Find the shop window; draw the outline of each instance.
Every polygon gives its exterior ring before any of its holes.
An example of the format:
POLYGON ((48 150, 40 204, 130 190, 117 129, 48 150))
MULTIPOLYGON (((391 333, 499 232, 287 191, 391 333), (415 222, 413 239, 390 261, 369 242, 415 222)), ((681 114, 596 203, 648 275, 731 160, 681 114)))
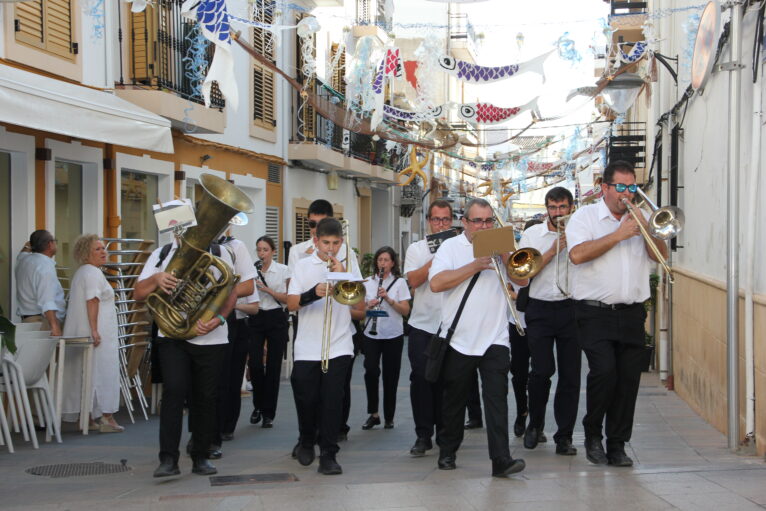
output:
MULTIPOLYGON (((58 240, 56 259, 60 277, 64 280, 68 279, 74 273, 75 265, 72 252, 75 240, 83 233, 83 166, 76 163, 56 161, 55 168, 55 198, 54 237, 58 240)), ((69 286, 68 281, 61 284, 66 290, 69 286)))
POLYGON ((158 240, 157 226, 152 211, 152 206, 159 195, 159 179, 156 175, 123 170, 121 174, 121 212, 122 238, 158 240))
POLYGON ((5 316, 8 317, 15 312, 10 310, 11 304, 11 295, 12 269, 16 253, 21 247, 11 247, 11 204, 10 153, 0 152, 0 305, 5 316))

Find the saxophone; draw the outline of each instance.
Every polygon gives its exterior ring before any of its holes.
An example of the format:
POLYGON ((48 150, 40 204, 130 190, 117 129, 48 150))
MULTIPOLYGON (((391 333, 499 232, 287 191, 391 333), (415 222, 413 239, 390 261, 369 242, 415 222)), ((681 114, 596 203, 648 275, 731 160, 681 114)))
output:
POLYGON ((146 298, 146 304, 160 330, 171 338, 188 340, 197 336, 196 325, 198 320, 205 322, 213 318, 224 304, 240 277, 221 259, 209 253, 207 249, 227 226, 232 217, 241 212, 250 214, 254 208, 252 201, 239 189, 225 180, 209 174, 203 174, 200 179, 204 192, 196 207, 197 225, 188 229, 185 233, 177 238, 179 246, 164 270, 180 280, 175 289, 169 294, 158 288, 146 298), (216 278, 212 268, 217 269, 220 275, 216 278))

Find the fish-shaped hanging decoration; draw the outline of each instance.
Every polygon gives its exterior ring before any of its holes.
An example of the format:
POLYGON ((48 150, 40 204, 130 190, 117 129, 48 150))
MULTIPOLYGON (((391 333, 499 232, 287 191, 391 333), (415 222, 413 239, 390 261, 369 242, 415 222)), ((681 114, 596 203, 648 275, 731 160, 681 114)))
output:
POLYGON ((524 105, 508 108, 498 107, 489 103, 468 103, 460 105, 458 113, 461 118, 467 122, 474 124, 498 124, 509 120, 528 110, 535 110, 537 107, 538 96, 524 105))
POLYGON ((495 67, 481 66, 446 55, 439 57, 438 62, 442 70, 455 76, 459 79, 471 83, 489 83, 508 79, 522 74, 528 72, 533 72, 541 75, 545 81, 543 63, 554 50, 551 50, 531 60, 521 63, 495 67))
POLYGON ((426 121, 435 119, 443 115, 444 111, 444 107, 440 106, 429 109, 423 112, 410 111, 401 109, 388 105, 384 105, 384 116, 390 118, 406 121, 426 121))

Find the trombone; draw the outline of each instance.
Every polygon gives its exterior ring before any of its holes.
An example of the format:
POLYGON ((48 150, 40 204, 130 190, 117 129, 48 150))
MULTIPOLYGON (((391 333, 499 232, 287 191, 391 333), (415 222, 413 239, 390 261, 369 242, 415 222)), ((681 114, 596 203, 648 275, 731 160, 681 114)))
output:
POLYGON ((565 266, 566 273, 565 277, 566 285, 562 288, 560 276, 560 254, 561 250, 560 243, 560 238, 562 233, 562 229, 565 229, 568 222, 572 215, 571 212, 570 214, 556 218, 557 235, 556 244, 556 284, 560 292, 567 298, 572 297, 568 290, 569 274, 569 266, 570 262, 567 256, 565 266))
POLYGON ((684 213, 679 207, 671 206, 659 207, 651 201, 641 188, 637 188, 637 192, 648 206, 651 208, 652 212, 648 220, 648 230, 644 226, 638 216, 640 207, 631 203, 626 197, 622 199, 631 215, 638 225, 641 234, 647 243, 667 274, 669 283, 674 284, 674 279, 671 269, 651 238, 653 238, 664 241, 674 238, 680 233, 683 228, 685 221, 684 213))
MULTIPOLYGON (((506 264, 506 272, 512 278, 525 279, 534 277, 541 270, 542 257, 541 253, 537 250, 533 248, 522 248, 512 252, 506 264)), ((519 335, 524 336, 525 331, 521 324, 520 319, 514 305, 513 300, 508 289, 508 282, 503 274, 500 270, 500 255, 493 255, 492 258, 494 268, 502 287, 508 305, 515 322, 515 326, 519 335)), ((506 226, 496 214, 495 216, 501 228, 506 226)))
MULTIPOLYGON (((365 295, 365 288, 363 282, 346 280, 337 282, 333 287, 332 296, 330 296, 330 289, 331 285, 329 279, 325 282, 325 301, 323 331, 321 350, 321 371, 327 374, 329 367, 330 350, 331 340, 332 312, 332 302, 336 301, 341 304, 346 305, 355 305, 364 299, 365 295)), ((350 240, 348 234, 348 221, 344 219, 340 221, 343 229, 344 242, 346 246, 346 252, 345 263, 347 272, 351 272, 350 257, 350 240)), ((327 269, 330 271, 332 267, 332 260, 328 259, 327 269)))

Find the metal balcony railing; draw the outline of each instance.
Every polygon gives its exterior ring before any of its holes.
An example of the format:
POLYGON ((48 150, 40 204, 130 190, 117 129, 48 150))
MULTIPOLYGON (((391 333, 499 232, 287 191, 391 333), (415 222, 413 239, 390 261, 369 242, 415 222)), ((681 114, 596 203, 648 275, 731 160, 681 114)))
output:
POLYGON ((633 163, 637 170, 646 168, 646 122, 625 122, 619 126, 617 134, 609 138, 608 149, 608 161, 623 160, 633 163))
MULTIPOLYGON (((181 16, 182 0, 156 0, 153 4, 149 4, 144 12, 136 13, 129 13, 130 74, 132 83, 170 91, 185 99, 202 104, 203 99, 194 88, 196 80, 188 75, 187 64, 184 60, 192 44, 192 34, 196 23, 181 16)), ((214 82, 211 93, 211 106, 222 109, 225 105, 225 100, 214 82)), ((207 43, 206 58, 208 65, 213 61, 214 45, 207 43)))
POLYGON ((612 0, 610 5, 611 7, 611 15, 638 14, 646 14, 647 12, 648 2, 644 1, 616 0, 612 0))

